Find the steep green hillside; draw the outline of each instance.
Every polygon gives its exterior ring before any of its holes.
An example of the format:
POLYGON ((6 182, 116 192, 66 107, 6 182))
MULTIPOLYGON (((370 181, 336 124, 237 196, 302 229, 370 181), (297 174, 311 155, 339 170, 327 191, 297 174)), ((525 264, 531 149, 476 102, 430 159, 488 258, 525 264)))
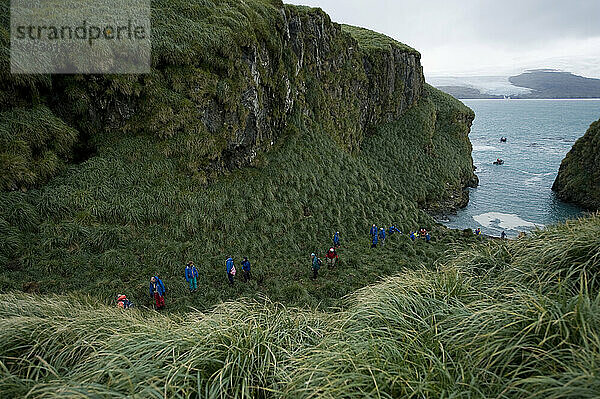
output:
POLYGON ((142 136, 163 141, 165 155, 179 157, 178 170, 200 181, 214 178, 224 171, 250 165, 258 154, 268 151, 281 136, 298 111, 318 122, 336 144, 348 152, 357 152, 364 135, 381 123, 396 120, 422 96, 423 79, 419 53, 388 38, 387 46, 368 58, 352 38, 319 9, 286 6, 275 0, 228 1, 188 0, 155 0, 153 4, 153 49, 152 72, 148 75, 90 76, 11 76, 9 72, 9 18, 8 1, 0 4, 1 31, 0 40, 4 55, 0 61, 0 113, 2 189, 13 190, 34 187, 61 173, 70 161, 81 160, 124 136, 142 136))
MULTIPOLYGON (((424 84, 418 52, 381 35, 334 24, 320 9, 289 6, 273 1, 220 1, 158 0, 153 3, 153 66, 151 75, 10 77, 6 58, 1 58, 0 147, 3 191, 0 196, 0 289, 47 293, 84 292, 110 301, 117 292, 126 292, 140 305, 147 304, 147 280, 157 272, 170 288, 169 302, 172 309, 204 308, 231 297, 269 295, 274 300, 313 306, 337 304, 337 299, 408 264, 430 263, 446 248, 442 245, 415 249, 406 241, 396 242, 401 253, 392 259, 364 252, 369 224, 397 224, 403 231, 435 225, 431 218, 417 208, 437 209, 465 204, 465 185, 475 184, 468 135, 473 113, 462 104, 424 84), (347 268, 337 271, 338 277, 315 283, 307 282, 309 253, 325 250, 334 231, 339 229, 349 251, 342 254, 347 268), (249 257, 254 262, 256 279, 250 284, 225 290, 224 259, 230 254, 249 257), (202 290, 192 298, 187 297, 182 270, 187 260, 194 260, 200 269, 202 290)), ((457 234, 439 231, 439 242, 458 242, 457 234)), ((7 27, 7 5, 2 3, 3 27, 7 27)), ((1 35, 6 50, 8 35, 1 35)))
POLYGON ((582 138, 578 139, 561 164, 558 175, 552 188, 561 200, 574 203, 588 209, 595 210, 600 209, 600 150, 600 121, 595 121, 582 138))
POLYGON ((300 130, 291 129, 277 147, 261 159, 261 166, 234 172, 206 186, 177 174, 176 159, 163 158, 159 141, 151 147, 147 138, 127 138, 38 190, 0 194, 4 218, 2 251, 7 267, 0 275, 2 289, 35 289, 42 293, 81 290, 109 299, 122 290, 127 292, 140 304, 146 303, 147 280, 152 273, 159 273, 170 288, 172 305, 202 308, 233 296, 267 293, 272 299, 290 303, 325 304, 414 262, 428 262, 444 251, 445 247, 415 249, 406 237, 393 237, 397 241, 386 251, 399 253, 392 257, 366 252, 369 223, 387 224, 395 223, 405 232, 420 226, 433 227, 432 219, 415 208, 414 201, 425 203, 444 197, 447 187, 439 182, 454 182, 447 162, 457 168, 462 167, 466 177, 471 168, 468 148, 464 148, 465 132, 459 124, 441 125, 435 117, 449 111, 436 107, 431 98, 425 98, 398 121, 384 126, 364 143, 364 151, 354 157, 333 144, 329 136, 313 123, 300 130), (324 282, 310 283, 308 255, 317 249, 322 253, 335 229, 340 231, 345 242, 341 252, 347 269, 340 270, 324 282), (239 257, 247 254, 255 264, 256 282, 225 291, 224 259, 230 252, 239 257), (200 268, 202 291, 192 298, 188 297, 182 276, 183 264, 192 258, 200 268))
POLYGON ((125 312, 102 306, 90 298, 0 294, 0 392, 12 397, 118 396, 155 397, 319 397, 334 398, 379 397, 447 398, 451 397, 504 398, 594 398, 600 389, 600 303, 598 273, 600 257, 600 216, 557 226, 517 241, 491 242, 454 255, 453 260, 433 270, 421 269, 409 270, 347 297, 342 308, 332 314, 285 307, 266 301, 224 303, 208 313, 194 312, 179 316, 133 310, 125 312))

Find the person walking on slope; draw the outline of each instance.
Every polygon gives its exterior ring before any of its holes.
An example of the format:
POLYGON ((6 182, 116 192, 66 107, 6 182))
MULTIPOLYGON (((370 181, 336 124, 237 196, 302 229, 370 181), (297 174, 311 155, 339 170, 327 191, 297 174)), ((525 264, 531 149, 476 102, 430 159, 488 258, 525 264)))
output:
POLYGON ((185 271, 185 278, 189 285, 189 288, 190 292, 198 291, 197 290, 197 282, 198 272, 193 262, 189 261, 186 266, 185 271))
POLYGON ((233 257, 231 256, 230 255, 226 261, 226 270, 229 282, 229 285, 233 286, 234 282, 234 277, 236 273, 233 257))
POLYGON ((372 241, 371 248, 375 248, 377 247, 378 239, 378 234, 374 234, 372 237, 372 241))
POLYGON ((315 253, 312 253, 311 256, 311 265, 313 273, 312 279, 316 279, 318 276, 318 272, 320 268, 321 264, 321 262, 319 258, 317 257, 315 253))
POLYGON ((155 302, 156 309, 159 310, 165 307, 165 300, 164 298, 166 293, 166 289, 164 284, 161 279, 156 276, 153 276, 150 281, 149 290, 151 298, 154 298, 155 302))
POLYGON ((336 231, 336 232, 333 237, 333 244, 334 248, 339 248, 340 246, 340 242, 339 231, 336 231))
POLYGON ((415 233, 412 231, 410 231, 410 236, 409 234, 410 239, 414 242, 416 238, 415 233))
POLYGON ((128 299, 127 299, 126 295, 122 294, 121 294, 117 296, 117 307, 121 308, 122 309, 128 309, 133 307, 134 306, 132 302, 128 299))
POLYGON ((425 236, 426 242, 429 243, 430 243, 431 239, 431 236, 429 232, 427 232, 425 236))
POLYGON ((244 257, 242 262, 241 262, 243 274, 244 282, 248 282, 250 278, 251 265, 247 257, 244 257))
POLYGON ((334 248, 332 247, 326 255, 326 261, 328 266, 332 268, 334 267, 337 262, 338 258, 338 255, 334 248))
POLYGON ((379 238, 381 242, 382 247, 383 246, 385 242, 386 236, 385 229, 382 227, 381 226, 379 233, 379 238))
POLYGON ((388 231, 388 235, 391 235, 395 233, 396 232, 400 233, 401 235, 401 233, 399 229, 397 229, 395 225, 391 225, 393 226, 390 226, 388 231))
POLYGON ((501 239, 504 240, 506 239, 506 235, 505 231, 502 231, 501 235, 501 239))
POLYGON ((377 226, 374 224, 373 224, 370 230, 370 234, 372 237, 377 235, 378 231, 377 226))

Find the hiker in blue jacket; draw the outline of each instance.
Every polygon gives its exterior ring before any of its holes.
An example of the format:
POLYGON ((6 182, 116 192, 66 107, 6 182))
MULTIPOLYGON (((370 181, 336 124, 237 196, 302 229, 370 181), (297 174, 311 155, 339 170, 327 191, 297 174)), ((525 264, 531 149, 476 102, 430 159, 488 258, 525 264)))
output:
POLYGON ((427 232, 425 236, 426 242, 429 243, 430 243, 431 239, 431 236, 429 232, 427 232))
POLYGON ((376 234, 375 233, 372 237, 372 241, 371 248, 375 248, 377 247, 378 239, 378 235, 376 234))
POLYGON ((388 234, 391 235, 395 233, 396 232, 401 233, 399 229, 397 229, 395 225, 393 225, 389 227, 389 229, 388 234))
POLYGON ((234 284, 234 277, 236 273, 233 257, 231 256, 230 255, 226 261, 226 270, 230 286, 234 284))
POLYGON ((157 276, 153 276, 150 281, 149 289, 150 297, 154 298, 156 307, 157 309, 161 309, 165 307, 165 301, 164 297, 166 292, 165 284, 157 276))
POLYGON ((383 246, 385 242, 386 236, 385 229, 382 227, 379 232, 379 238, 381 242, 382 247, 383 246))
POLYGON ((415 237, 415 233, 411 231, 409 236, 412 241, 415 241, 416 235, 415 237))
POLYGON ((321 266, 321 262, 319 258, 317 257, 315 253, 311 253, 311 265, 313 273, 312 279, 316 279, 318 276, 318 272, 321 266))
POLYGON ((339 230, 338 232, 337 230, 333 237, 333 244, 334 248, 339 248, 340 244, 339 230))
POLYGON ((377 227, 375 224, 373 224, 370 230, 370 234, 372 237, 377 235, 378 232, 377 227))
POLYGON ((241 263, 243 274, 244 282, 248 282, 250 278, 251 265, 247 257, 244 257, 242 262, 241 263))
POLYGON ((185 271, 185 276, 186 280, 189 284, 189 288, 190 292, 198 291, 197 290, 197 282, 198 272, 193 262, 189 261, 186 266, 185 271))

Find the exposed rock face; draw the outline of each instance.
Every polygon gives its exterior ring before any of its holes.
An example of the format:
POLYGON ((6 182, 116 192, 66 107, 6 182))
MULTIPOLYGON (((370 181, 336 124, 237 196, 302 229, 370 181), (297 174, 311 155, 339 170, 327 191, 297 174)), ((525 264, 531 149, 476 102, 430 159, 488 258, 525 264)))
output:
MULTIPOLYGON (((226 169, 242 166, 251 162, 256 154, 266 150, 278 139, 294 106, 300 107, 303 114, 328 126, 331 134, 339 143, 350 151, 357 150, 364 135, 376 125, 398 119, 406 109, 422 96, 424 80, 419 54, 415 50, 407 51, 391 45, 385 50, 367 53, 362 51, 356 41, 337 24, 332 23, 328 15, 319 10, 301 11, 295 7, 287 6, 281 10, 282 24, 277 31, 280 47, 274 54, 260 45, 245 49, 244 59, 249 71, 246 78, 247 86, 241 99, 248 114, 219 160, 220 166, 226 169)), ((227 111, 217 108, 217 113, 227 115, 227 111)), ((217 125, 205 120, 206 127, 217 125)), ((230 115, 234 119, 240 116, 230 115)))
POLYGON ((578 139, 561 164, 558 175, 554 183, 552 188, 556 193, 559 199, 579 205, 587 209, 594 210, 600 209, 600 120, 593 123, 583 137, 578 139))
MULTIPOLYGON (((318 128, 330 137, 333 144, 352 154, 359 152, 365 138, 380 125, 398 120, 409 108, 427 96, 419 52, 378 33, 333 23, 322 10, 273 3, 258 16, 250 16, 256 9, 242 4, 236 5, 249 19, 226 25, 201 25, 210 37, 215 30, 221 34, 214 41, 191 38, 189 42, 173 44, 171 39, 173 22, 163 26, 159 17, 153 25, 157 38, 165 37, 156 45, 152 71, 150 75, 92 76, 51 76, 27 86, 0 75, 0 83, 6 93, 14 93, 22 100, 25 111, 35 100, 42 103, 46 121, 49 114, 72 129, 71 140, 53 140, 67 143, 56 156, 36 143, 29 143, 36 151, 24 152, 26 156, 5 158, 22 167, 21 175, 29 178, 11 177, 1 188, 17 189, 41 184, 61 172, 62 163, 83 160, 81 154, 94 154, 94 144, 133 135, 159 141, 164 156, 177 160, 180 171, 205 183, 224 173, 247 166, 260 164, 260 155, 268 151, 291 129, 318 128), (49 154, 60 161, 54 169, 31 170, 30 165, 48 165, 35 159, 36 154, 49 154)), ((453 203, 464 205, 467 201, 461 188, 474 184, 468 137, 464 137, 464 150, 458 156, 470 164, 453 178, 453 203), (462 176, 467 168, 470 176, 462 176)), ((473 117, 463 110, 456 115, 443 116, 468 127, 473 117)), ((0 111, 8 111, 6 120, 14 120, 12 102, 0 100, 0 111)), ((64 129, 47 133, 58 137, 64 129)), ((33 120, 24 124, 36 126, 41 122, 33 120)), ((0 168, 14 169, 14 165, 8 164, 0 168)), ((208 8, 205 13, 219 12, 208 8)))
MULTIPOLYGON (((378 124, 398 119, 406 109, 418 101, 423 92, 424 80, 419 52, 391 45, 383 49, 363 51, 355 39, 319 9, 303 9, 292 6, 284 6, 279 10, 280 20, 270 33, 272 43, 268 45, 261 41, 242 48, 242 55, 234 77, 228 72, 211 70, 207 77, 217 89, 198 99, 186 90, 173 90, 192 100, 194 115, 201 124, 198 128, 206 133, 206 140, 219 143, 197 167, 207 173, 222 172, 251 164, 255 157, 275 144, 282 134, 295 107, 305 116, 323 125, 339 145, 352 152, 357 151, 364 136, 378 124)), ((144 104, 132 102, 130 98, 118 98, 110 102, 98 100, 90 110, 90 116, 96 120, 102 119, 102 125, 113 129, 119 125, 137 125, 140 130, 150 130, 161 136, 172 136, 187 127, 179 121, 182 109, 170 109, 173 117, 156 126, 131 118, 136 114, 158 113, 144 104)), ((144 91, 150 92, 152 83, 144 82, 144 91)), ((102 97, 103 91, 90 94, 102 97)), ((144 92, 139 98, 147 97, 144 92)))

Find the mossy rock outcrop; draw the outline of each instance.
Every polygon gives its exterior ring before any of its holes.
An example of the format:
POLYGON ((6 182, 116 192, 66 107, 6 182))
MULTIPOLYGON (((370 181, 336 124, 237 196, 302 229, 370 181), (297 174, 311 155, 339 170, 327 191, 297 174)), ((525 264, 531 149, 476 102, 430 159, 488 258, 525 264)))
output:
POLYGON ((554 183, 552 188, 560 199, 564 201, 576 204, 590 210, 596 210, 600 209, 600 120, 591 124, 584 136, 577 140, 561 164, 558 175, 554 183))

